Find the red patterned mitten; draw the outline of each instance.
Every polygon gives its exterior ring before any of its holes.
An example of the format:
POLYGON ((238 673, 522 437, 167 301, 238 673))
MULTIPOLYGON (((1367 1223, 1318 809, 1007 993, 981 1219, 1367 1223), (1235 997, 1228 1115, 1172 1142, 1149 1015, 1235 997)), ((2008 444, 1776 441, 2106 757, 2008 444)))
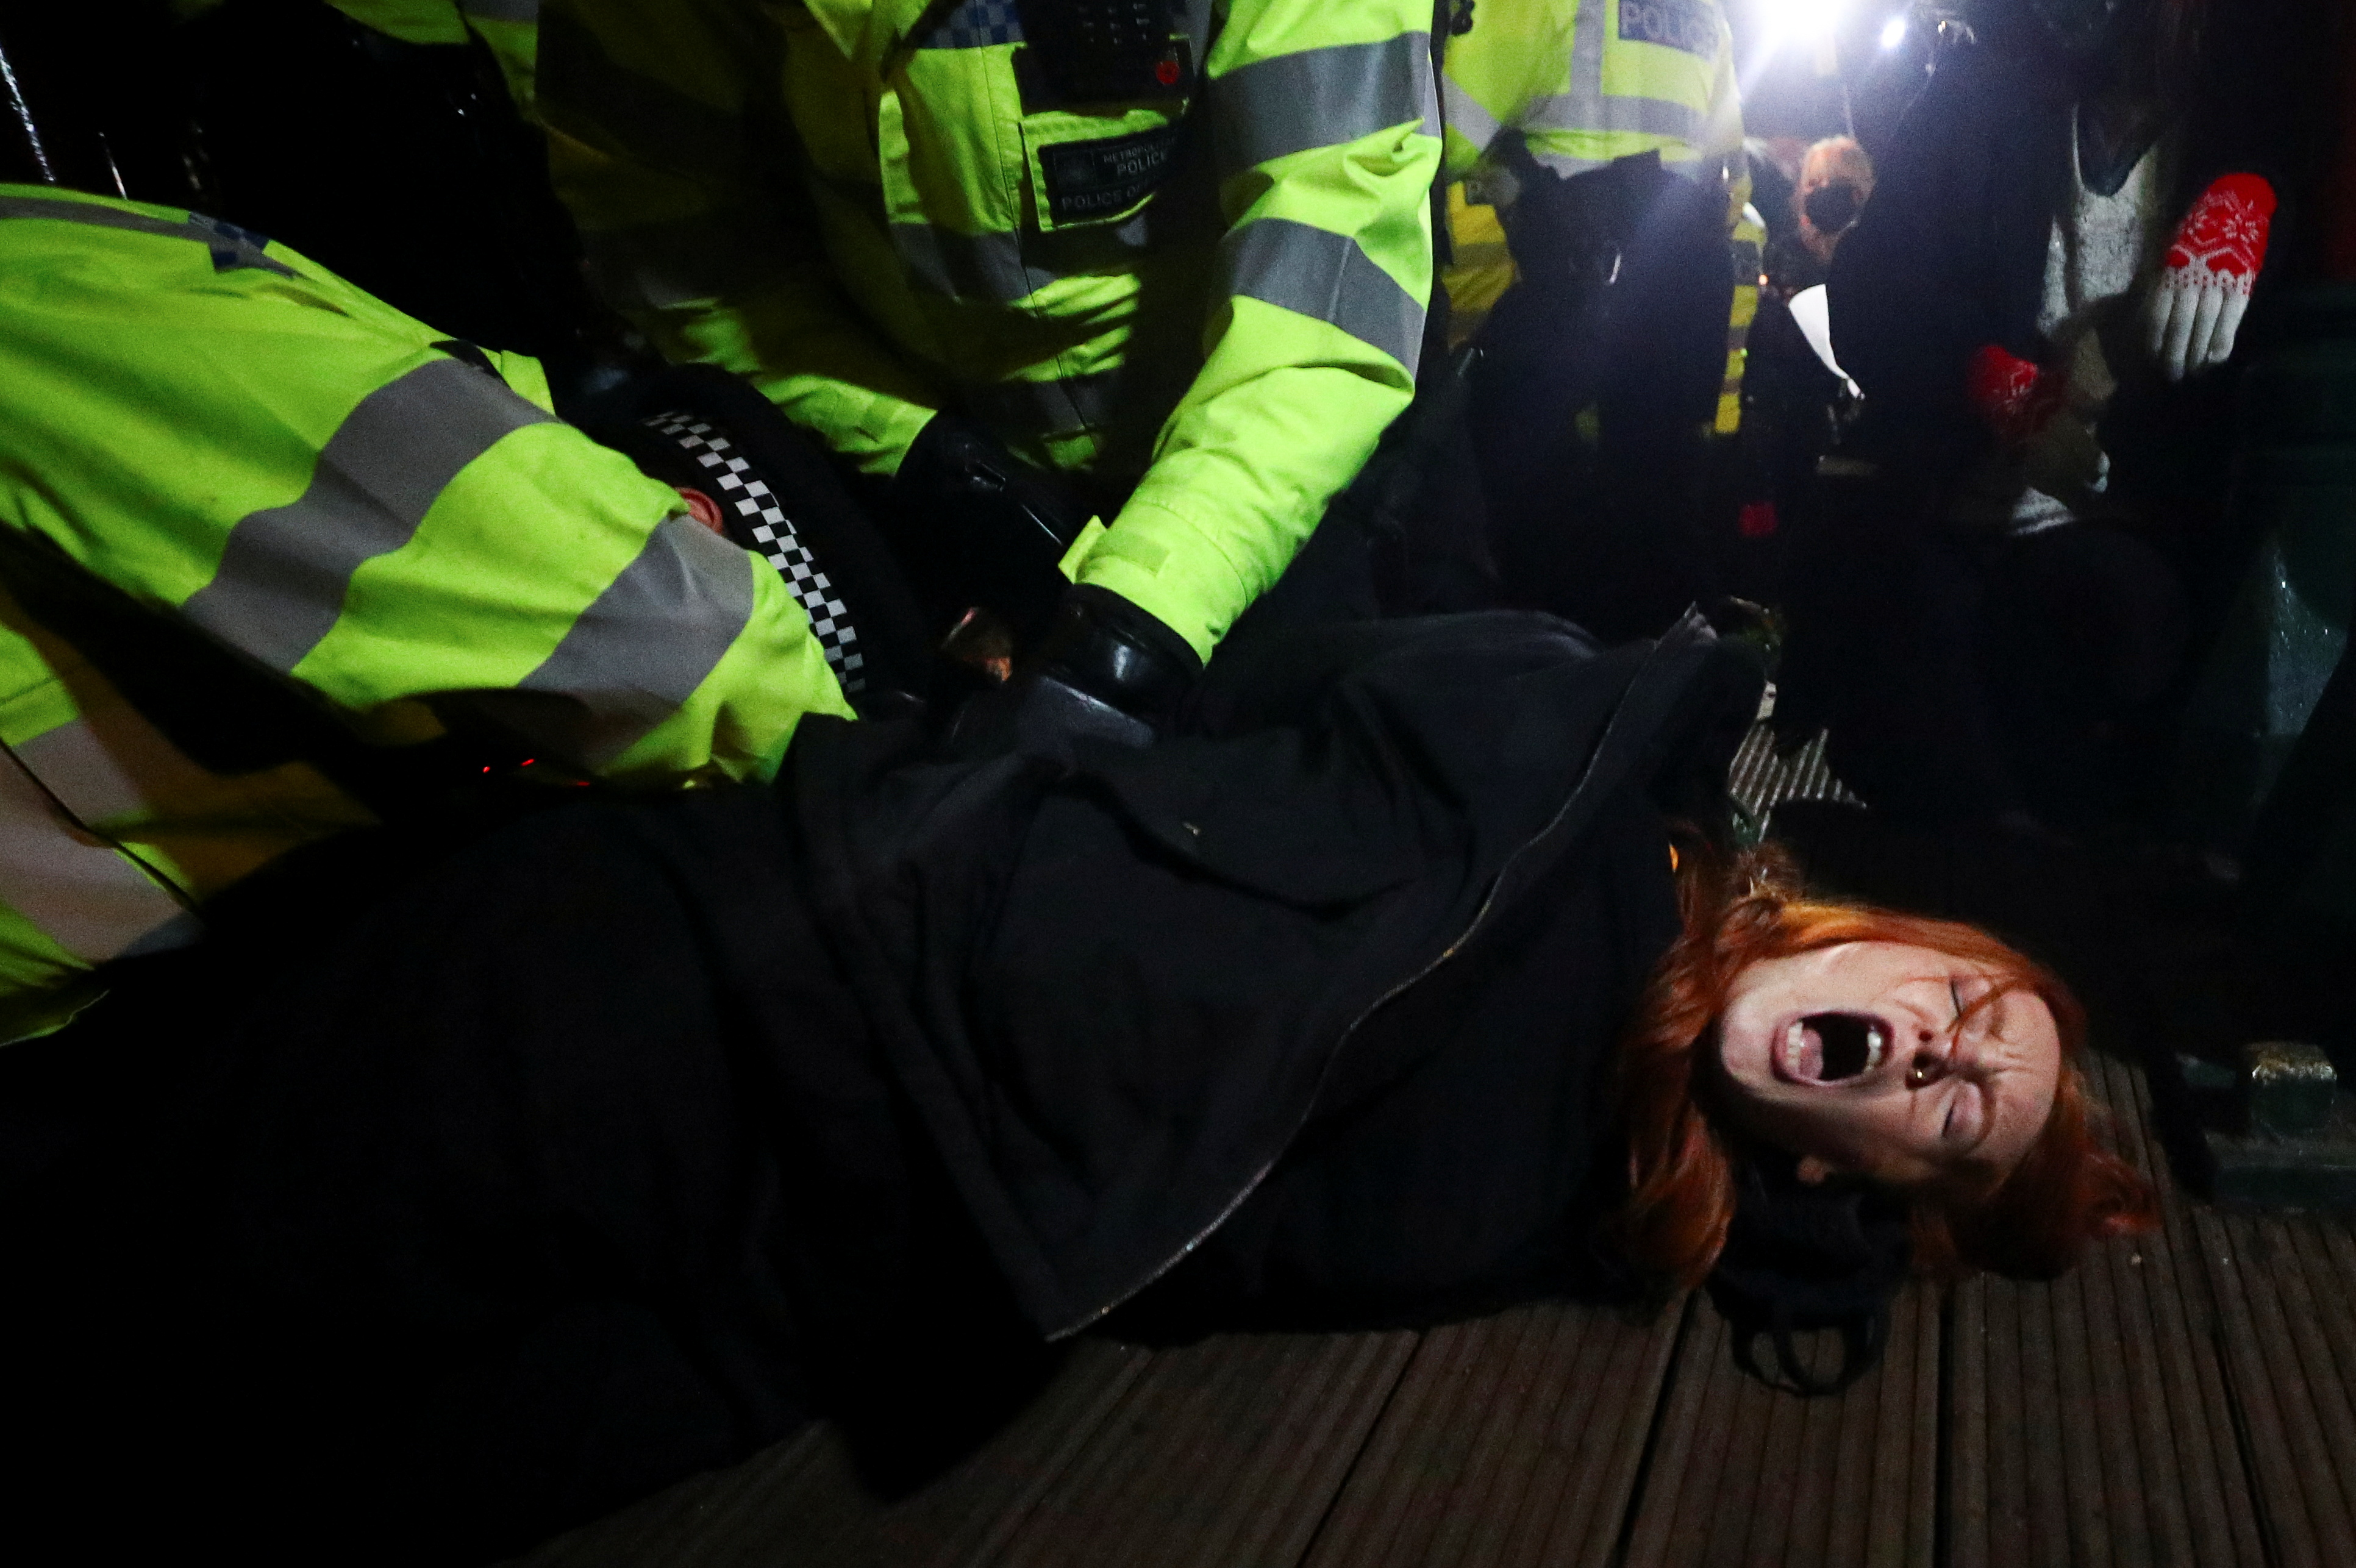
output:
POLYGON ((2061 368, 2045 369, 1993 344, 1976 350, 1967 368, 1967 395, 1978 412, 2014 455, 2024 484, 2081 510, 2106 487, 2109 463, 2088 421, 2068 408, 2068 378, 2061 368))
POLYGON ((2147 304, 2147 342, 2156 361, 2168 379, 2174 381, 2224 361, 2230 355, 2257 274, 2263 263, 2276 198, 2271 185, 2254 174, 2233 174, 2219 178, 2192 204, 2176 231, 2147 304))
POLYGON ((1966 394, 1976 411, 2001 440, 2016 443, 2025 440, 2046 421, 2060 403, 2064 379, 2059 374, 2047 374, 2039 366, 1991 343, 1975 350, 1966 371, 1966 394))

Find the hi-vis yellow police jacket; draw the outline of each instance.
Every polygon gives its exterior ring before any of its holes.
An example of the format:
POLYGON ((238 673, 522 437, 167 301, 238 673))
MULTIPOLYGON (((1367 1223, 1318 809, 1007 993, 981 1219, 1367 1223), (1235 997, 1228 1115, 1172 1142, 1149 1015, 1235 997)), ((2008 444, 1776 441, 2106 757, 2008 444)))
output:
POLYGON ((1447 120, 1449 178, 1470 175, 1503 131, 1518 131, 1537 164, 1569 178, 1624 157, 1657 151, 1665 166, 1689 178, 1715 181, 1740 148, 1743 135, 1730 27, 1717 0, 1478 0, 1469 31, 1448 40, 1441 87, 1447 120))
POLYGON ((1206 655, 1238 613, 1272 583, 1410 396, 1430 281, 1429 193, 1440 154, 1425 0, 1184 0, 1158 73, 1117 101, 1066 101, 1024 37, 1023 0, 549 0, 541 14, 538 93, 559 188, 579 221, 597 286, 674 358, 713 362, 749 376, 793 419, 873 473, 889 475, 937 410, 981 418, 1026 458, 1133 489, 1109 529, 1087 537, 1066 568, 1151 612, 1206 655))
MULTIPOLYGON (((1624 157, 1657 153, 1665 167, 1690 180, 1725 186, 1730 232, 1738 229, 1751 189, 1730 28, 1718 0, 1478 0, 1469 30, 1448 38, 1440 87, 1446 119, 1445 164, 1456 260, 1443 281, 1452 303, 1451 337, 1468 338, 1515 275, 1492 204, 1510 204, 1511 180, 1499 178, 1494 157, 1506 134, 1517 137, 1537 165, 1569 179, 1624 157)), ((1756 298, 1755 280, 1748 299, 1738 293, 1730 327, 1730 380, 1739 381, 1740 347, 1756 298)))
POLYGON ((198 741, 242 723, 235 692, 166 723, 124 695, 121 647, 57 606, 96 602, 272 678, 360 741, 391 747, 439 733, 444 718, 496 728, 567 767, 646 786, 773 773, 802 713, 850 711, 800 605, 771 566, 685 518, 678 494, 555 419, 537 365, 499 355, 498 378, 436 346, 444 336, 260 236, 183 210, 0 184, 0 1042, 54 1027, 95 993, 94 970, 111 958, 187 941, 207 898, 294 846, 372 819, 308 760, 230 768, 198 741))

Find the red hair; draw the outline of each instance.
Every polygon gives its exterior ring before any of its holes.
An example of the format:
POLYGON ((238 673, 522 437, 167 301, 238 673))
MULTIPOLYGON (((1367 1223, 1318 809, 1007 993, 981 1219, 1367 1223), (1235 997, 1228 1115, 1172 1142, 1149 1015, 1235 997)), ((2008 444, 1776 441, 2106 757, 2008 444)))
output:
POLYGON ((1708 1108, 1708 1085, 1697 1071, 1697 1053, 1724 1008, 1737 976, 1751 964, 1854 942, 1878 941, 1928 947, 1992 974, 1998 982, 1975 1009, 2007 990, 2029 990, 2047 1003, 2060 1031, 2063 1059, 2051 1112, 2029 1152, 1995 1189, 1925 1188, 1912 1192, 1915 1261, 1925 1272, 1953 1274, 1980 1268, 2034 1277, 2060 1273, 2094 1239, 2154 1228, 2158 1205, 2148 1180, 2102 1146, 2078 1061, 2086 1047, 2083 1008, 2056 976, 1987 933, 1962 923, 1804 897, 1788 862, 1773 850, 1752 851, 1732 861, 1682 845, 1678 884, 1684 931, 1655 969, 1620 1051, 1618 1089, 1622 1125, 1628 1139, 1633 1190, 1619 1225, 1622 1243, 1636 1265, 1688 1287, 1703 1282, 1723 1247, 1735 1206, 1734 1136, 1708 1108))

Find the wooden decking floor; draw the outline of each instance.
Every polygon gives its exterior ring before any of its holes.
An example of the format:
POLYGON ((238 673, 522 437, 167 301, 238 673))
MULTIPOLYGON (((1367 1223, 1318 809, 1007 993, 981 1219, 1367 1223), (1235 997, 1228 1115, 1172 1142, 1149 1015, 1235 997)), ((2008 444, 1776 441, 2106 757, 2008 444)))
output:
MULTIPOLYGON (((2222 1213, 2190 1197, 2172 1171, 2146 1063, 2202 1026, 2199 969, 2147 929, 2169 912, 2030 846, 1893 837, 1857 813, 1822 806, 1791 828, 1815 874, 1894 902, 1988 921, 2042 947, 2085 991, 2096 1025, 2095 1083, 2126 1151, 2161 1184, 2167 1221, 2161 1233, 2103 1246, 2062 1280, 1910 1286, 1880 1365, 1839 1396, 1807 1400, 1772 1390, 1737 1371, 1722 1319, 1701 1296, 1642 1320, 1580 1305, 1539 1305, 1412 1333, 1224 1336, 1173 1349, 1085 1341, 1040 1399, 962 1464, 914 1494, 886 1501, 862 1488, 837 1435, 824 1426, 543 1545, 530 1568, 1440 1568, 1530 1564, 1944 1564, 1957 1568, 2177 1564, 2348 1568, 2356 1544, 2356 1232, 2340 1217, 2222 1213)), ((1835 787, 1807 756, 1783 771, 1748 752, 1760 793, 1830 799, 1835 787)))

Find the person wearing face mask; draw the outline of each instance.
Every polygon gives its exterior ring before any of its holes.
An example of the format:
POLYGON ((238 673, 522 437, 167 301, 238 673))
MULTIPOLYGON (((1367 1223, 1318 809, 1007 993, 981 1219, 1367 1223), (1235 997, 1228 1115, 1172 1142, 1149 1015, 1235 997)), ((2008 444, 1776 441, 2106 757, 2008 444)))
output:
MULTIPOLYGON (((1213 665, 1178 730, 1154 747, 946 756, 916 723, 803 720, 780 788, 719 788, 665 804, 582 804, 426 864, 380 905, 325 918, 294 881, 221 923, 208 972, 229 998, 219 1034, 174 1045, 205 1090, 163 1125, 128 1113, 114 1131, 120 1196, 72 1229, 103 1253, 21 1276, 73 1288, 43 1342, 64 1369, 78 1333, 123 1350, 160 1299, 198 1387, 143 1384, 144 1442, 192 1419, 230 1469, 193 1506, 236 1515, 250 1556, 263 1516, 313 1542, 305 1510, 354 1509, 438 1559, 512 1548, 694 1469, 728 1463, 824 1410, 863 1443, 931 1434, 1049 1344, 1125 1311, 1140 1325, 1414 1321, 1521 1300, 1700 1282, 1762 1232, 1761 1185, 1911 1210, 1922 1264, 2049 1271, 2150 1215, 2149 1189, 2093 1138, 2075 1062, 2083 1030, 2061 985, 1984 933, 1803 898, 1773 856, 1719 849, 1726 771, 1762 689, 1756 665, 1697 622, 1608 651, 1553 617, 1498 613, 1302 630, 1213 665), (257 1465, 252 1444, 288 1433, 301 1449, 257 1465), (268 1477, 272 1507, 245 1510, 252 1477, 268 1477)), ((69 1465, 88 1449, 24 1418, 69 1465)), ((107 1411, 70 1370, 70 1411, 107 1411)))
POLYGON ((1792 192, 1792 228, 1768 250, 1767 272, 1773 285, 1785 299, 1801 290, 1825 283, 1839 241, 1854 228, 1874 189, 1872 161, 1854 138, 1844 136, 1822 140, 1808 147, 1792 192))
POLYGON ((1977 40, 1947 50, 1883 157, 1875 196, 1832 260, 1830 332, 1843 367, 1865 391, 1863 418, 1843 453, 1852 474, 1872 473, 1811 549, 1813 581, 1795 585, 1794 655, 1800 667, 1823 672, 1823 691, 1793 693, 1833 727, 1837 767, 1869 801, 1921 816, 2082 824, 2133 818, 2147 809, 2180 670, 2215 610, 2209 583, 2233 581, 2242 544, 2219 526, 2233 432, 2233 360, 2246 313, 2265 298, 2283 248, 2270 244, 2300 142, 2289 9, 2246 16, 2195 0, 1990 0, 1971 14, 1977 40), (1897 636, 1882 606, 1893 592, 1912 606, 1897 636))

